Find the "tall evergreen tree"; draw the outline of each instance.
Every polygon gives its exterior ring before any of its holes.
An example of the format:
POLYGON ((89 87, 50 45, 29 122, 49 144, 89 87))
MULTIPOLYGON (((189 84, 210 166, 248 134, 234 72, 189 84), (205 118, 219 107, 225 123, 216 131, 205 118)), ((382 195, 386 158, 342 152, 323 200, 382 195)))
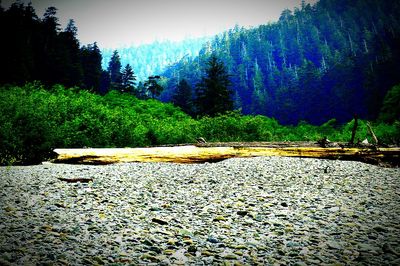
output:
POLYGON ((133 92, 133 90, 136 84, 136 77, 132 68, 130 65, 131 64, 127 64, 123 70, 122 72, 121 81, 122 88, 121 90, 125 92, 133 92))
POLYGON ((101 73, 100 83, 100 87, 99 91, 101 95, 105 95, 110 89, 111 80, 110 77, 110 73, 107 71, 103 70, 101 73))
POLYGON ((144 86, 146 90, 150 95, 150 97, 154 99, 155 98, 160 95, 163 89, 163 87, 159 84, 160 76, 150 76, 146 82, 145 81, 144 86))
POLYGON ((207 115, 214 116, 218 114, 221 114, 227 111, 233 110, 233 101, 231 98, 232 93, 230 89, 231 81, 230 83, 229 75, 224 64, 213 54, 208 61, 208 67, 205 72, 205 76, 201 80, 201 82, 197 85, 196 94, 196 101, 197 113, 201 115, 207 115))
POLYGON ((121 62, 120 57, 117 50, 114 50, 113 54, 111 58, 108 66, 108 70, 110 77, 110 89, 115 89, 120 90, 121 88, 122 79, 121 68, 121 62))
POLYGON ((148 99, 149 97, 148 92, 143 82, 140 81, 137 86, 138 87, 134 88, 133 94, 138 98, 141 99, 148 99))
POLYGON ((175 105, 180 107, 185 113, 193 115, 193 101, 192 97, 193 97, 192 93, 192 89, 188 82, 184 79, 182 79, 177 85, 175 92, 172 98, 172 101, 175 105))
POLYGON ((81 61, 80 45, 77 36, 77 28, 75 24, 74 20, 70 19, 68 24, 64 31, 59 33, 57 39, 57 45, 54 51, 55 56, 54 60, 56 61, 53 67, 57 74, 57 81, 67 86, 77 86, 81 87, 83 84, 83 71, 81 61))
POLYGON ((101 64, 102 56, 98 47, 96 43, 81 47, 81 62, 83 70, 84 76, 84 88, 89 90, 93 92, 100 92, 100 87, 102 72, 101 64))

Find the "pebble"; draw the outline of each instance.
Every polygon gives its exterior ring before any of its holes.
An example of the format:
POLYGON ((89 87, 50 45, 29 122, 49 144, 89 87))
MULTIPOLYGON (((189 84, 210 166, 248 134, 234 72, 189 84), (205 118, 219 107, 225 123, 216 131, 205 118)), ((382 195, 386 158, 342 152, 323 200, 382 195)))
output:
POLYGON ((276 157, 236 158, 215 163, 195 164, 151 163, 128 163, 98 166, 55 164, 48 163, 44 165, 0 167, 0 265, 80 265, 84 264, 99 265, 119 264, 146 265, 305 265, 311 264, 346 265, 365 263, 372 265, 395 265, 399 263, 400 245, 400 169, 379 167, 358 162, 276 157), (86 183, 68 183, 62 179, 89 178, 94 181, 86 183), (323 172, 328 166, 331 171, 323 172))

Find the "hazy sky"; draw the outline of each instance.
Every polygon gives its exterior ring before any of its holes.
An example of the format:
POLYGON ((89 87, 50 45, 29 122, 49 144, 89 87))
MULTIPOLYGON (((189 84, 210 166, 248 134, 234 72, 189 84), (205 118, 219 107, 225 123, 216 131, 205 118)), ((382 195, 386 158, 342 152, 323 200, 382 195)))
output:
MULTIPOLYGON (((101 48, 132 44, 148 43, 156 39, 161 40, 167 39, 174 40, 179 40, 186 37, 195 37, 219 33, 226 29, 232 28, 237 24, 241 26, 249 27, 276 21, 285 8, 292 9, 301 5, 301 0, 30 0, 20 0, 25 3, 32 2, 38 16, 41 17, 48 6, 55 6, 58 10, 58 17, 64 29, 69 19, 74 19, 78 28, 78 37, 82 44, 92 43, 96 41, 101 48)), ((13 0, 2 0, 2 6, 7 8, 13 0)), ((318 0, 306 0, 305 3, 314 3, 318 0)))

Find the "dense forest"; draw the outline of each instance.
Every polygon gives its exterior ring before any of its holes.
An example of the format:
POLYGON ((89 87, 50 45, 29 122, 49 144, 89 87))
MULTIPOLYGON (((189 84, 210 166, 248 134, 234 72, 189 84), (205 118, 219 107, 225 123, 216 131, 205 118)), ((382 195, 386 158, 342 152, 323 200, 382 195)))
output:
POLYGON ((191 86, 195 98, 195 88, 201 79, 209 57, 214 54, 224 62, 231 76, 233 105, 245 114, 260 114, 276 118, 279 122, 287 124, 296 124, 300 121, 304 120, 314 124, 320 124, 332 118, 340 122, 349 121, 356 112, 361 118, 376 119, 387 91, 400 81, 400 2, 395 0, 380 1, 376 0, 322 0, 313 6, 303 3, 301 7, 283 11, 278 22, 251 29, 236 27, 217 36, 203 47, 198 57, 184 58, 166 70, 163 75, 169 79, 161 98, 164 102, 171 100, 182 78, 191 86))
POLYGON ((21 3, 16 2, 7 10, 0 8, 0 27, 1 36, 3 36, 1 54, 3 67, 0 79, 0 84, 22 84, 33 81, 38 80, 47 85, 51 85, 59 83, 69 86, 76 86, 96 92, 99 88, 102 74, 101 61, 102 57, 99 49, 96 43, 81 47, 76 37, 77 29, 73 20, 70 20, 66 28, 61 30, 56 14, 58 10, 54 7, 49 7, 46 11, 43 18, 38 18, 31 4, 26 6, 21 3))
MULTIPOLYGON (((118 47, 117 50, 120 56, 122 66, 123 65, 130 64, 135 71, 138 81, 143 81, 148 77, 158 73, 162 73, 167 67, 175 63, 185 57, 193 57, 197 56, 200 50, 205 43, 211 39, 210 37, 203 37, 201 38, 185 39, 181 41, 177 41, 173 42, 168 40, 162 41, 156 41, 152 43, 139 45, 138 46, 132 45, 124 47, 118 47)), ((102 61, 102 67, 106 70, 115 49, 109 48, 105 48, 100 50, 103 58, 102 61)))
POLYGON ((97 43, 81 46, 77 37, 77 28, 71 19, 65 29, 61 29, 57 15, 57 8, 53 7, 47 8, 43 18, 39 18, 31 4, 25 5, 19 2, 15 2, 6 10, 0 6, 0 34, 5 37, 2 43, 1 55, 3 60, 3 71, 0 77, 0 84, 9 84, 22 85, 28 82, 39 81, 48 87, 57 84, 62 84, 69 87, 77 87, 104 95, 109 91, 115 89, 122 91, 131 91, 135 83, 136 76, 130 64, 122 66, 120 57, 116 51, 110 59, 107 69, 102 69, 102 55, 97 43))
MULTIPOLYGON (((77 38, 77 28, 72 19, 63 30, 58 21, 56 7, 49 7, 41 19, 30 4, 13 3, 7 10, 0 7, 0 31, 2 35, 2 71, 0 77, 0 165, 20 163, 36 163, 49 158, 54 147, 128 147, 195 142, 199 136, 209 141, 277 141, 316 140, 326 137, 334 141, 349 141, 354 122, 352 118, 355 113, 361 118, 356 140, 368 138, 365 119, 371 120, 376 134, 382 143, 399 143, 400 137, 400 53, 400 4, 393 0, 384 1, 364 0, 353 1, 339 0, 322 0, 314 6, 304 5, 292 11, 286 9, 278 22, 251 29, 235 28, 217 36, 200 49, 198 56, 194 56, 202 39, 179 44, 169 55, 177 59, 183 55, 182 59, 172 64, 162 73, 154 73, 143 80, 135 68, 141 62, 146 65, 154 56, 158 57, 171 43, 142 47, 134 53, 139 57, 139 50, 155 50, 144 59, 129 57, 129 50, 108 50, 105 60, 97 43, 82 46, 77 38), (185 49, 192 50, 188 55, 182 53, 185 49)), ((163 56, 149 68, 157 71, 171 61, 163 56)))

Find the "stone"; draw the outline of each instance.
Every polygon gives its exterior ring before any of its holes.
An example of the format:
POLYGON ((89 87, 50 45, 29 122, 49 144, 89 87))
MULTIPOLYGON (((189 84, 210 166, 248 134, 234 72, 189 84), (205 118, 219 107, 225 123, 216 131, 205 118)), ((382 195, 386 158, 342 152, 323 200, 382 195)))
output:
POLYGON ((241 216, 244 216, 248 214, 248 211, 244 210, 240 210, 242 211, 237 211, 237 214, 241 216))
POLYGON ((213 237, 209 236, 208 238, 207 236, 207 241, 211 243, 219 243, 218 239, 217 239, 213 237))
POLYGON ((220 215, 216 216, 215 216, 213 220, 214 221, 219 221, 217 222, 222 221, 226 221, 226 218, 224 216, 220 215))
POLYGON ((47 165, 45 169, 39 166, 0 167, 0 232, 0 258, 7 263, 22 265, 27 262, 31 264, 84 264, 83 260, 93 265, 216 265, 240 263, 244 265, 270 265, 279 264, 342 265, 362 264, 377 265, 397 265, 400 227, 397 217, 400 212, 400 203, 397 196, 400 186, 400 169, 379 167, 351 161, 332 161, 297 158, 261 158, 231 159, 216 163, 203 164, 135 163, 112 165, 85 166, 77 165, 47 165), (93 178, 93 182, 85 183, 58 182, 57 177, 93 178), (329 165, 330 169, 327 173, 320 171, 329 165), (209 178, 218 182, 208 183, 209 178))
POLYGON ((342 245, 339 243, 335 241, 328 241, 327 244, 328 247, 332 249, 343 249, 342 245))

